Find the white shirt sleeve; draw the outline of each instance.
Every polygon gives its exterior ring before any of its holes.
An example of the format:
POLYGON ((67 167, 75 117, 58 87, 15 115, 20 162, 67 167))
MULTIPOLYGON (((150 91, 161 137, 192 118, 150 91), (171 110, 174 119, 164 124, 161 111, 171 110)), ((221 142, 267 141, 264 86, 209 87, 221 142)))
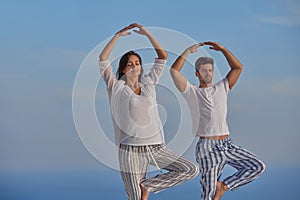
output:
POLYGON ((117 81, 117 80, 114 73, 113 72, 111 64, 109 60, 104 61, 100 61, 99 59, 99 62, 100 72, 105 81, 105 82, 107 86, 108 90, 112 90, 113 87, 117 81))
POLYGON ((143 78, 145 78, 147 82, 153 83, 154 85, 158 83, 160 77, 161 77, 164 67, 166 63, 166 60, 164 60, 156 58, 155 61, 155 62, 149 73, 143 78))
POLYGON ((229 86, 229 82, 228 82, 227 78, 224 78, 222 82, 224 83, 225 90, 227 94, 228 94, 230 90, 229 86))
POLYGON ((199 101, 198 103, 197 92, 196 87, 187 81, 187 84, 185 89, 182 93, 182 95, 185 99, 189 107, 190 112, 191 116, 192 124, 192 130, 193 136, 196 136, 199 124, 200 116, 199 101))
POLYGON ((184 95, 189 95, 191 91, 192 88, 191 85, 188 80, 186 80, 187 84, 185 90, 181 93, 184 95))

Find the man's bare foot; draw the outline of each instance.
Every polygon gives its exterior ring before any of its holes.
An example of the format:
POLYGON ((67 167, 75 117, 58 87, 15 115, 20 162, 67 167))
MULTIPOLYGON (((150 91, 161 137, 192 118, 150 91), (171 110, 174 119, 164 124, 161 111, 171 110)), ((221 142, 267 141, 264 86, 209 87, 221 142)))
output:
POLYGON ((150 191, 145 188, 141 185, 140 186, 142 193, 142 195, 141 200, 148 200, 149 194, 150 196, 150 191))
POLYGON ((228 188, 223 182, 219 181, 218 181, 216 185, 216 190, 214 198, 214 200, 220 200, 223 195, 228 189, 228 188))

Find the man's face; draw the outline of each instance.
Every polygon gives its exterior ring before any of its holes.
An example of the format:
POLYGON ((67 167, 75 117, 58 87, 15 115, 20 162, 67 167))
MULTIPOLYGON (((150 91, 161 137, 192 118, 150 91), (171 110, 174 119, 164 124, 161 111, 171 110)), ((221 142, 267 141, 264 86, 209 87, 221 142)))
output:
POLYGON ((212 82, 214 72, 213 65, 209 63, 208 64, 204 64, 200 66, 200 68, 196 74, 200 79, 200 81, 202 81, 206 84, 211 84, 212 82))

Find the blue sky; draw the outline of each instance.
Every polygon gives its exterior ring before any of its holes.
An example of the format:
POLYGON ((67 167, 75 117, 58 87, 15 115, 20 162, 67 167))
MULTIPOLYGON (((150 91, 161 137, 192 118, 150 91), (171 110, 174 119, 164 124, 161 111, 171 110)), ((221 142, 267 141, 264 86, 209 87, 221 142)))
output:
MULTIPOLYGON (((77 135, 72 114, 72 91, 75 78, 81 64, 90 51, 121 28, 133 22, 138 22, 145 26, 166 28, 181 32, 197 41, 213 40, 221 43, 233 52, 244 65, 244 70, 238 83, 230 95, 228 119, 233 137, 237 143, 251 150, 262 157, 269 165, 300 166, 299 145, 300 93, 300 59, 299 55, 300 11, 300 3, 295 0, 235 1, 203 1, 175 2, 169 3, 155 0, 146 2, 124 1, 16 1, 1 1, 0 12, 1 33, 0 60, 0 87, 1 91, 0 106, 1 111, 0 128, 0 171, 17 170, 52 170, 105 168, 88 153, 77 135)), ((222 75, 226 74, 228 67, 223 57, 219 53, 209 52, 214 56, 222 75)), ((108 115, 105 108, 98 104, 99 116, 108 115)), ((188 158, 193 159, 193 147, 186 153, 188 158)), ((110 130, 112 124, 108 124, 106 129, 110 130)), ((169 65, 174 60, 168 60, 169 65)), ((167 70, 164 75, 169 76, 167 70)), ((187 75, 192 80, 193 76, 187 75)))

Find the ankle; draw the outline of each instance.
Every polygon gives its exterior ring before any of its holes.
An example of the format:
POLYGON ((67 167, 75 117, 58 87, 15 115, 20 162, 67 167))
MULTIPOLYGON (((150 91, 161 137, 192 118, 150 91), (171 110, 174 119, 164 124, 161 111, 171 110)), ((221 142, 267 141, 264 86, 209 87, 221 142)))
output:
POLYGON ((150 191, 145 188, 141 185, 140 186, 142 194, 141 200, 148 200, 149 194, 150 196, 150 191))
POLYGON ((221 182, 221 184, 222 190, 227 191, 229 189, 227 185, 223 182, 221 182))

